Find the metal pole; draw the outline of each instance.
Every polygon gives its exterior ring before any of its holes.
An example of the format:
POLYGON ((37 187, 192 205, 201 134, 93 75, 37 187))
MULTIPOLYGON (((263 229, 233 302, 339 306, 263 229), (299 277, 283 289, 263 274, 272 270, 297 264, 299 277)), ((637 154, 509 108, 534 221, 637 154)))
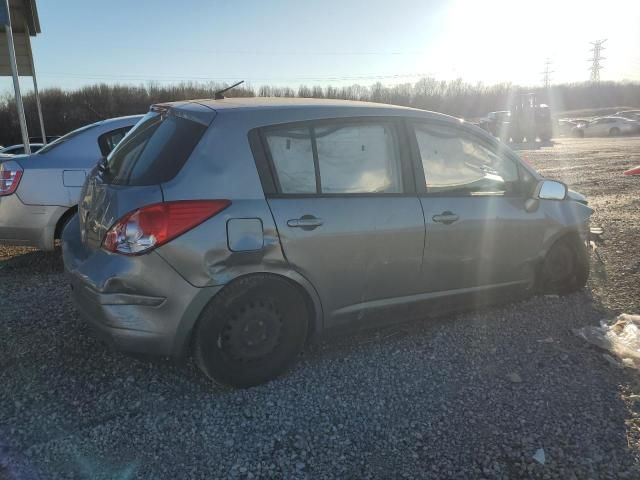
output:
POLYGON ((16 56, 10 17, 10 12, 8 0, 5 0, 6 4, 7 12, 9 16, 8 24, 5 27, 6 34, 8 43, 9 57, 13 80, 16 103, 23 141, 25 154, 30 154, 29 137, 26 123, 26 119, 20 90, 16 56))
POLYGON ((36 73, 32 50, 31 49, 30 41, 28 38, 28 29, 25 24, 25 32, 27 32, 27 40, 29 44, 30 57, 32 76, 34 87, 34 91, 38 113, 43 144, 46 145, 47 141, 45 130, 42 110, 40 98, 37 83, 36 73))

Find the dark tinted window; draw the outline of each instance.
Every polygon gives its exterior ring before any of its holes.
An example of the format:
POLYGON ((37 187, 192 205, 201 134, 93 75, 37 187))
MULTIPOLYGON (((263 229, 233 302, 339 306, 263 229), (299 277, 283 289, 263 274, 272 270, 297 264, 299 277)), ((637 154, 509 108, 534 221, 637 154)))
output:
POLYGON ((101 152, 103 156, 107 156, 117 145, 124 137, 131 127, 126 127, 124 128, 120 128, 103 134, 98 138, 98 142, 101 152))
POLYGON ((145 116, 134 128, 130 133, 111 153, 108 158, 108 170, 104 180, 110 183, 125 185, 151 185, 165 182, 173 178, 183 166, 207 128, 205 125, 170 114, 163 114, 152 112, 145 116))

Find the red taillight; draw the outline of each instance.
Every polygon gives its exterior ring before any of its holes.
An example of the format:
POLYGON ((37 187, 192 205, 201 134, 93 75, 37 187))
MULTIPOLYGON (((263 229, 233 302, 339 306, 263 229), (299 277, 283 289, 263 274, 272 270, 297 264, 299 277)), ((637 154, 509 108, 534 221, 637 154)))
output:
POLYGON ((0 168, 0 196, 5 196, 13 194, 16 190, 19 184, 23 171, 17 168, 7 168, 6 170, 4 164, 0 168))
POLYGON ((145 253, 154 248, 166 243, 196 226, 225 209, 232 203, 228 200, 198 200, 194 201, 180 201, 160 203, 143 207, 127 214, 114 224, 107 232, 103 240, 103 248, 111 252, 133 255, 145 253))

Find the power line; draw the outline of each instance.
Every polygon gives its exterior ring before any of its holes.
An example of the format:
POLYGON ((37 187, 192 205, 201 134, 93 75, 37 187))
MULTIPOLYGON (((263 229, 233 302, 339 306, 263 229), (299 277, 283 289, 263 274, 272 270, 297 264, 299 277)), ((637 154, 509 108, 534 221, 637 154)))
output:
POLYGON ((545 63, 545 68, 543 72, 542 71, 543 77, 543 82, 545 89, 548 89, 551 85, 551 74, 555 72, 551 70, 550 71, 550 67, 553 62, 548 58, 546 58, 545 63))
POLYGON ((291 81, 337 81, 360 80, 376 80, 431 77, 433 75, 428 73, 384 74, 368 74, 348 76, 320 76, 264 77, 254 77, 250 75, 236 75, 214 76, 210 77, 204 76, 189 76, 118 74, 93 74, 45 72, 41 72, 39 76, 63 77, 92 80, 111 80, 134 81, 154 81, 163 82, 186 81, 217 81, 234 80, 241 78, 251 81, 261 80, 268 81, 286 80, 291 81))
POLYGON ((608 39, 603 39, 590 42, 594 47, 589 51, 593 52, 593 57, 587 61, 591 61, 590 74, 590 81, 597 83, 600 81, 600 70, 604 67, 599 63, 607 58, 601 56, 601 52, 606 48, 602 46, 608 39))

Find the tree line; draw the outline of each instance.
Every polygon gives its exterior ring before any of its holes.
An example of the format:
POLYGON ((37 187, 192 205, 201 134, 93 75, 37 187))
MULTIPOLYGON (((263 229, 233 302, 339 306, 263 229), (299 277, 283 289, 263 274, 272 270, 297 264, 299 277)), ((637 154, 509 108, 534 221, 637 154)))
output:
MULTIPOLYGON (((541 102, 549 104, 554 112, 581 109, 592 109, 617 106, 640 107, 640 82, 624 82, 578 83, 554 85, 550 89, 518 87, 508 83, 489 85, 468 83, 461 80, 441 81, 431 78, 423 78, 416 82, 387 86, 377 83, 370 86, 354 85, 340 87, 332 86, 310 86, 302 85, 297 89, 267 85, 256 88, 244 85, 227 92, 226 96, 242 96, 324 98, 368 101, 400 105, 440 112, 463 118, 475 118, 483 116, 490 111, 507 110, 514 95, 525 92, 536 92, 541 102)), ((98 84, 74 90, 55 88, 44 89, 40 94, 47 135, 62 135, 81 126, 107 118, 146 112, 151 104, 185 99, 212 98, 215 92, 227 85, 215 84, 184 83, 166 86, 151 83, 138 86, 98 84)), ((20 130, 13 95, 7 93, 0 101, 0 144, 6 145, 21 143, 20 130)), ((39 130, 36 102, 32 93, 23 97, 30 136, 37 137, 39 130)))

